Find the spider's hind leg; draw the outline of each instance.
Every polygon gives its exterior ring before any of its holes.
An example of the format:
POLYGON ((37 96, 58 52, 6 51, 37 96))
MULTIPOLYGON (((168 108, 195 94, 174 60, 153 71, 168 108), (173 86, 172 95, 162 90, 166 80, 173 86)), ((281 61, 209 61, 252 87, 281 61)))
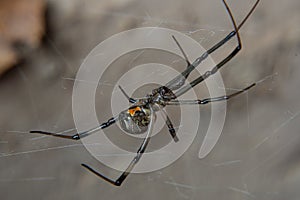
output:
POLYGON ((155 120, 155 116, 152 108, 150 107, 151 112, 152 116, 150 120, 150 121, 147 134, 144 139, 135 156, 126 169, 116 180, 113 180, 103 175, 91 167, 85 164, 82 164, 82 166, 99 177, 103 179, 116 186, 120 186, 122 183, 131 172, 135 166, 139 161, 146 149, 147 145, 148 145, 151 138, 152 131, 153 127, 153 124, 155 120))
POLYGON ((73 133, 72 135, 68 135, 57 133, 45 132, 47 131, 33 130, 29 132, 31 133, 35 133, 57 137, 74 140, 78 140, 82 138, 90 135, 100 130, 108 127, 113 124, 118 120, 118 115, 117 117, 113 117, 108 120, 108 121, 103 123, 96 127, 89 130, 77 133, 73 133))
POLYGON ((161 114, 165 120, 167 126, 170 134, 175 142, 178 142, 179 140, 176 134, 176 130, 175 130, 173 125, 169 117, 164 109, 161 109, 161 114))

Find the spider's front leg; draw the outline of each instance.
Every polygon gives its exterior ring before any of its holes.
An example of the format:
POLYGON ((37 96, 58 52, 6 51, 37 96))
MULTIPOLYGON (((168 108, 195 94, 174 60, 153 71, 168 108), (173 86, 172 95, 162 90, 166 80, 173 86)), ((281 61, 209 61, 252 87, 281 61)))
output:
POLYGON ((249 86, 239 91, 229 95, 225 95, 223 96, 210 98, 195 100, 173 100, 169 102, 167 102, 167 105, 192 105, 199 104, 201 105, 211 103, 211 102, 226 101, 246 91, 250 89, 256 85, 256 83, 254 83, 249 86))
MULTIPOLYGON (((244 24, 250 16, 254 11, 260 1, 261 0, 256 0, 256 1, 249 12, 247 14, 239 25, 236 25, 235 21, 229 8, 225 0, 223 0, 223 2, 228 13, 231 19, 231 21, 234 25, 234 30, 233 30, 221 40, 205 52, 192 63, 188 60, 187 56, 183 50, 183 49, 179 43, 174 36, 172 36, 183 55, 187 63, 187 67, 181 74, 177 76, 166 84, 165 86, 173 90, 175 90, 179 89, 184 85, 185 81, 193 70, 203 62, 207 57, 229 41, 232 38, 236 35, 238 40, 239 44, 238 48, 237 48, 225 59, 213 70, 211 71, 213 72, 227 62, 239 51, 241 46, 240 37, 238 32, 239 30, 244 24)), ((203 80, 199 79, 193 83, 197 83, 197 84, 203 80)), ((180 94, 186 92, 185 90, 181 93, 180 91, 180 94)), ((188 87, 184 89, 188 90, 188 87)))
POLYGON ((49 135, 53 136, 67 139, 78 140, 82 138, 92 134, 100 130, 108 127, 113 124, 117 121, 118 121, 119 117, 117 116, 118 117, 114 117, 110 118, 107 122, 105 122, 98 126, 89 130, 82 132, 76 133, 72 135, 66 135, 57 133, 53 133, 44 131, 34 130, 30 131, 30 133, 36 133, 40 134, 49 135))

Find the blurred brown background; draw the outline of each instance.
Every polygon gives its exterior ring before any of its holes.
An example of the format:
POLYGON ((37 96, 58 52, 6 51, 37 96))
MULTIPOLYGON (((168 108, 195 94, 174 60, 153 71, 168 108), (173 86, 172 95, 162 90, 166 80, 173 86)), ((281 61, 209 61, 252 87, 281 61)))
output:
MULTIPOLYGON (((159 171, 145 174, 131 174, 121 188, 114 187, 86 171, 80 166, 81 162, 90 163, 105 174, 116 177, 118 172, 111 170, 92 158, 80 142, 76 142, 30 134, 28 130, 39 129, 57 132, 73 128, 72 107, 72 88, 77 71, 86 55, 99 43, 112 35, 128 29, 147 26, 156 26, 174 29, 189 35, 206 48, 218 41, 232 29, 222 2, 218 0, 188 0, 184 1, 172 0, 157 1, 137 0, 88 0, 51 0, 45 1, 26 0, 22 1, 0 1, 0 57, 3 70, 0 80, 0 189, 1 199, 163 199, 225 199, 231 200, 246 199, 279 199, 299 199, 300 171, 300 139, 299 132, 300 96, 299 92, 300 60, 299 52, 300 48, 300 2, 296 0, 277 1, 271 0, 262 0, 257 9, 241 30, 243 45, 243 51, 221 70, 227 88, 242 88, 253 82, 263 81, 250 91, 232 100, 228 104, 226 123, 220 139, 211 153, 200 161, 198 154, 210 116, 210 106, 203 107, 201 113, 201 127, 194 143, 182 157, 170 166, 159 171)), ((228 1, 237 20, 240 21, 250 8, 254 1, 228 1)), ((217 60, 223 57, 235 43, 231 43, 212 57, 217 60)), ((199 87, 199 97, 205 97, 205 86, 199 87)), ((107 99, 104 95, 100 103, 106 106, 107 99)))

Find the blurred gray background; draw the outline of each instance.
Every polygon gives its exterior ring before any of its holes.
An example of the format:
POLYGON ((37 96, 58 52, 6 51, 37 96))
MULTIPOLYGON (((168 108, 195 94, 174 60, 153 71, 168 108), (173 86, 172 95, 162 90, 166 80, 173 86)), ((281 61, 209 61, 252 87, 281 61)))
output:
MULTIPOLYGON (((296 0, 277 1, 271 0, 262 0, 255 12, 249 19, 241 31, 243 51, 221 70, 228 93, 232 92, 231 88, 243 88, 253 82, 261 82, 258 86, 228 102, 227 109, 227 117, 222 135, 212 152, 206 158, 199 160, 198 154, 210 117, 210 105, 201 108, 201 120, 198 134, 193 144, 183 156, 169 167, 155 172, 143 174, 131 174, 122 187, 118 188, 110 185, 82 168, 79 163, 88 163, 111 177, 117 177, 118 172, 108 168, 93 158, 80 143, 51 137, 42 137, 27 132, 33 129, 39 129, 57 132, 74 128, 72 113, 72 89, 76 73, 87 54, 98 44, 112 35, 128 29, 150 26, 154 26, 170 28, 187 34, 199 42, 203 47, 208 48, 227 34, 232 28, 221 0, 188 0, 184 1, 172 0, 157 1, 137 0, 88 0, 47 0, 45 14, 46 30, 40 46, 25 53, 20 62, 0 77, 0 199, 148 199, 222 199, 226 200, 251 199, 270 200, 299 199, 300 171, 300 139, 299 132, 300 96, 299 92, 300 60, 300 29, 299 25, 300 13, 300 2, 296 0)), ((233 1, 229 2, 237 22, 241 21, 254 2, 249 0, 233 1)), ((110 106, 110 99, 99 91, 99 115, 102 115, 101 107, 110 106)), ((212 56, 216 60, 222 58, 236 44, 233 42, 212 56)), ((129 59, 115 67, 116 73, 121 74, 133 59, 129 59)), ((206 86, 196 86, 199 98, 207 98, 206 86)), ((184 60, 174 68, 178 70, 184 69, 184 60)), ((101 120, 109 116, 109 113, 101 116, 101 120)), ((107 81, 115 78, 107 76, 107 81)))

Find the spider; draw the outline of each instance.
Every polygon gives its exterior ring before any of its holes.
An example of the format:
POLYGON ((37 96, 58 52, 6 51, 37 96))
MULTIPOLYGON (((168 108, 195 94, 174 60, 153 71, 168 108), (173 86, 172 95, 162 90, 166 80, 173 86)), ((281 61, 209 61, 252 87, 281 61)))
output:
POLYGON ((88 165, 82 163, 81 165, 91 172, 103 179, 116 186, 120 186, 136 165, 145 151, 151 137, 153 125, 156 118, 156 112, 162 111, 167 126, 170 134, 174 141, 178 142, 178 137, 171 121, 164 109, 162 109, 168 105, 202 105, 214 102, 222 101, 226 101, 248 90, 257 84, 255 83, 235 93, 228 95, 210 98, 194 100, 178 100, 177 98, 185 93, 189 90, 214 74, 222 67, 234 57, 235 57, 242 47, 239 30, 254 11, 260 0, 256 0, 253 6, 241 23, 237 25, 230 9, 225 0, 222 0, 233 26, 233 30, 221 40, 205 52, 192 63, 189 60, 183 49, 175 37, 172 36, 184 57, 187 64, 186 69, 180 74, 166 84, 155 89, 143 98, 137 99, 132 98, 119 86, 120 90, 132 105, 127 109, 123 111, 118 115, 112 118, 96 127, 86 131, 68 135, 33 130, 29 133, 36 133, 74 140, 78 140, 89 135, 106 128, 119 121, 121 128, 128 133, 134 135, 144 133, 146 132, 146 135, 134 158, 120 176, 115 180, 109 178, 103 175, 88 165), (220 62, 214 66, 211 70, 206 72, 188 84, 184 83, 192 71, 204 60, 211 54, 234 37, 235 35, 238 43, 232 52, 220 62))

